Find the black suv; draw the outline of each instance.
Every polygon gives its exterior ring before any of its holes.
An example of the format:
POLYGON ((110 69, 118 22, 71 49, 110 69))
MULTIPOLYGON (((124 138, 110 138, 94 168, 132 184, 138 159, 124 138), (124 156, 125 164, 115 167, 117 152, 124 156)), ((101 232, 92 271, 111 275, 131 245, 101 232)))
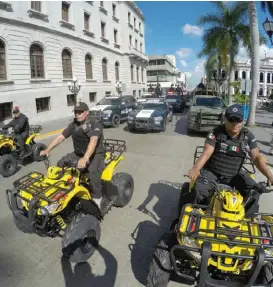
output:
POLYGON ((136 99, 133 96, 129 95, 119 96, 112 96, 103 98, 102 100, 98 102, 95 106, 90 109, 90 114, 92 117, 94 116, 100 119, 103 125, 106 126, 118 127, 121 121, 125 121, 126 120, 128 115, 132 110, 136 109, 137 105, 136 99))
POLYGON ((165 99, 166 102, 171 106, 172 106, 174 114, 176 112, 183 112, 184 109, 186 105, 184 97, 178 94, 173 94, 175 95, 167 95, 165 99))

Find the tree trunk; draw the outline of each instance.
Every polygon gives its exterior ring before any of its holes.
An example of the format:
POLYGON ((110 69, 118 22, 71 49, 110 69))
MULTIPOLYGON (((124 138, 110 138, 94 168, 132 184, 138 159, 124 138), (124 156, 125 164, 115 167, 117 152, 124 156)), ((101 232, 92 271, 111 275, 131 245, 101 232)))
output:
POLYGON ((230 60, 229 58, 230 63, 229 63, 228 80, 228 104, 229 106, 232 105, 232 100, 233 102, 231 91, 231 77, 233 70, 233 66, 234 56, 232 52, 230 54, 230 60))
POLYGON ((248 117, 247 122, 247 126, 251 126, 255 124, 255 118, 257 98, 258 87, 259 69, 260 62, 259 57, 259 41, 258 18, 257 16, 256 5, 254 1, 249 1, 248 4, 248 10, 250 27, 251 39, 251 65, 252 81, 250 99, 250 108, 248 117))

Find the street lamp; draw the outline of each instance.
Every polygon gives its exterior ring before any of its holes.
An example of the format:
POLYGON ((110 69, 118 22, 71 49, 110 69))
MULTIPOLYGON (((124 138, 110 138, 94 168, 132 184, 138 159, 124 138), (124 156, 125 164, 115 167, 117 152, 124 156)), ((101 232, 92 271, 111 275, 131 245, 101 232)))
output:
POLYGON ((73 83, 69 82, 68 83, 68 87, 71 92, 76 96, 77 96, 78 92, 79 92, 81 87, 81 83, 76 80, 78 79, 74 78, 73 79, 73 83))
POLYGON ((272 37, 273 33, 273 23, 271 20, 270 22, 268 18, 265 19, 267 20, 263 23, 263 27, 268 36, 269 36, 271 44, 273 45, 272 37))

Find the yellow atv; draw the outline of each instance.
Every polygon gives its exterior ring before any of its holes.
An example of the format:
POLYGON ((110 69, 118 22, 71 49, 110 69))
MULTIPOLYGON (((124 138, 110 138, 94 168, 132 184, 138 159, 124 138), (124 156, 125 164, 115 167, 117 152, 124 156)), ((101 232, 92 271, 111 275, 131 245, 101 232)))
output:
POLYGON ((23 160, 28 159, 32 161, 41 161, 42 159, 40 156, 40 151, 46 149, 46 145, 42 143, 35 143, 35 139, 39 134, 42 129, 42 127, 38 125, 30 125, 30 132, 29 136, 25 141, 26 156, 22 157, 18 157, 20 152, 14 133, 10 133, 4 130, 0 130, 0 173, 3 177, 7 177, 11 176, 17 172, 18 167, 18 162, 22 162, 23 160))
MULTIPOLYGON (((238 191, 226 185, 213 182, 210 204, 206 206, 189 203, 184 205, 180 211, 178 219, 174 220, 168 233, 164 234, 157 246, 148 272, 146 287, 166 287, 171 279, 200 287, 239 287, 264 286, 273 287, 273 213, 252 213, 249 219, 245 217, 245 207, 256 195, 273 191, 267 188, 265 183, 257 183, 245 201, 238 191)), ((189 192, 194 182, 187 185, 189 192)))
POLYGON ((14 182, 14 190, 6 190, 7 200, 9 206, 13 214, 16 226, 22 231, 26 233, 35 233, 41 236, 57 237, 62 237, 62 250, 64 255, 69 258, 71 262, 83 262, 88 260, 94 252, 99 242, 101 233, 100 222, 112 206, 119 207, 124 207, 129 203, 132 197, 134 188, 134 180, 130 174, 122 172, 113 175, 115 169, 118 163, 123 159, 122 155, 126 148, 126 142, 120 140, 104 139, 105 153, 105 162, 106 166, 102 174, 103 192, 102 207, 100 211, 92 200, 92 193, 89 189, 87 173, 76 168, 77 163, 71 163, 68 167, 62 168, 47 165, 47 175, 37 172, 32 172, 14 182))

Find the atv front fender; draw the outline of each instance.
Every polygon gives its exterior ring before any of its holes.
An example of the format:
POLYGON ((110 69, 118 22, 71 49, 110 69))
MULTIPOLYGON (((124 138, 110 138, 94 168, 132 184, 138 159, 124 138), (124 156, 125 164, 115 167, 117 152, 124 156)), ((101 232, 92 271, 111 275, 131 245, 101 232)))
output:
POLYGON ((40 135, 39 133, 35 133, 31 135, 26 139, 25 144, 28 145, 29 145, 32 140, 34 140, 34 138, 40 135))

